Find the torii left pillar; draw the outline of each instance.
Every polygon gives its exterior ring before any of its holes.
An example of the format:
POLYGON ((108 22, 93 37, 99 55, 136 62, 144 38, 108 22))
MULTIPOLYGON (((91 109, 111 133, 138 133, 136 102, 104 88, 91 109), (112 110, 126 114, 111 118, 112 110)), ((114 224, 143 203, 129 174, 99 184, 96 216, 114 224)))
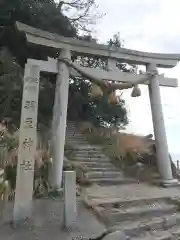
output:
MULTIPOLYGON (((57 190, 61 189, 62 185, 62 172, 63 168, 64 152, 65 139, 66 127, 67 109, 68 105, 69 81, 69 70, 66 64, 60 61, 58 61, 58 70, 56 86, 55 99, 55 101, 53 113, 53 134, 52 138, 53 142, 53 157, 52 178, 52 187, 57 190)), ((71 53, 69 50, 63 49, 60 53, 59 58, 63 58, 71 60, 71 53)))

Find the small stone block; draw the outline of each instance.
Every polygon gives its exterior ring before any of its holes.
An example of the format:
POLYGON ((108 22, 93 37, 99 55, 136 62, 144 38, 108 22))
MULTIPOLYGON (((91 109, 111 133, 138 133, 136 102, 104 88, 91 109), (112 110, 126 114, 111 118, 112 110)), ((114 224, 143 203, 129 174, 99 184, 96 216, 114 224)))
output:
POLYGON ((169 219, 165 219, 163 226, 164 229, 168 229, 176 225, 176 218, 170 217, 169 219))
POLYGON ((34 227, 33 220, 29 218, 26 219, 23 219, 15 221, 11 220, 13 221, 10 221, 10 225, 13 229, 17 229, 22 228, 25 230, 33 230, 35 226, 34 227))
POLYGON ((65 228, 71 228, 74 224, 76 220, 76 173, 73 171, 64 171, 64 222, 63 224, 65 228))

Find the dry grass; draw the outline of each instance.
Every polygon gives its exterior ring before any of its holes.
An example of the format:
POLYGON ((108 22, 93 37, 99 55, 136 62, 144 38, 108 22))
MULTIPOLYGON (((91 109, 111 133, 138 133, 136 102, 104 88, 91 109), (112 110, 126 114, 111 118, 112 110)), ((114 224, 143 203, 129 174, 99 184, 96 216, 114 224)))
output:
MULTIPOLYGON (((10 191, 10 195, 14 196, 15 186, 16 172, 18 157, 18 147, 19 131, 13 132, 15 133, 10 133, 6 127, 5 128, 3 124, 0 124, 0 131, 1 143, 2 145, 0 149, 0 168, 4 169, 4 172, 3 181, 7 180, 9 183, 10 191)), ((48 185, 49 187, 48 183, 47 172, 48 172, 47 165, 49 164, 50 160, 50 153, 49 148, 45 147, 43 147, 43 141, 47 143, 48 143, 48 139, 43 138, 39 137, 37 132, 38 141, 37 142, 37 148, 35 154, 35 173, 34 192, 38 192, 37 188, 41 188, 39 186, 44 184, 45 189, 48 185), (40 144, 41 148, 38 148, 40 144), (42 178, 43 180, 44 178, 43 183, 42 182, 42 178)))
POLYGON ((121 168, 127 174, 131 176, 137 177, 138 173, 138 179, 144 181, 150 181, 153 177, 153 179, 159 175, 157 171, 157 166, 152 166, 148 159, 153 156, 153 152, 152 147, 154 143, 151 139, 152 135, 143 136, 118 132, 116 128, 109 128, 109 129, 102 127, 96 129, 93 127, 91 132, 85 131, 85 135, 89 143, 103 146, 103 150, 106 155, 110 158, 115 166, 121 168), (139 161, 143 163, 143 170, 139 171, 137 166, 139 161))
POLYGON ((78 129, 83 133, 91 133, 95 131, 96 130, 92 123, 91 123, 87 121, 83 121, 78 124, 78 129))

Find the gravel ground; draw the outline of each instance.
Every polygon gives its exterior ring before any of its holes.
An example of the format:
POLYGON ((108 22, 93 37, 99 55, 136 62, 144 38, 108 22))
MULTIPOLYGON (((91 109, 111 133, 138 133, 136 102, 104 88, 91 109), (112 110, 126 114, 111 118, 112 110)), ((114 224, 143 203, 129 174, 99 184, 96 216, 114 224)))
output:
POLYGON ((9 204, 4 215, 4 221, 1 221, 0 228, 0 239, 5 240, 58 240, 83 239, 83 237, 94 237, 99 235, 106 230, 103 225, 99 223, 93 215, 86 209, 81 201, 77 201, 77 207, 78 211, 76 223, 71 230, 66 230, 66 231, 62 229, 63 217, 63 201, 59 199, 54 200, 52 199, 46 199, 42 200, 34 200, 34 208, 32 222, 30 223, 24 223, 23 225, 14 227, 10 224, 12 217, 12 211, 13 207, 12 204, 9 204))

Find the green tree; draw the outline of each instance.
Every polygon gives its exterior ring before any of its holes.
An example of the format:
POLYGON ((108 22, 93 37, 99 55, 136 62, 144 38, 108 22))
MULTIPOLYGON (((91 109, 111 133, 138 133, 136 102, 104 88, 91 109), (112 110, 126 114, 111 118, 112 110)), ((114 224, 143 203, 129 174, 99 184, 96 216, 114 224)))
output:
MULTIPOLYGON (((88 120, 92 121, 96 125, 105 124, 122 126, 128 124, 127 112, 125 106, 125 102, 122 98, 117 104, 108 104, 108 92, 104 92, 103 96, 101 100, 92 100, 88 94, 90 91, 91 86, 91 82, 86 79, 83 79, 78 77, 72 79, 70 84, 69 105, 68 118, 72 118, 88 120), (86 111, 82 111, 84 110, 84 105, 86 111)), ((82 66, 98 68, 107 69, 107 61, 100 58, 88 57, 79 57, 78 60, 82 66)), ((138 68, 134 65, 130 65, 125 63, 117 62, 117 66, 120 71, 129 72, 136 72, 138 68)), ((122 47, 121 39, 119 34, 115 34, 108 42, 109 47, 117 48, 122 47)), ((89 41, 93 41, 92 40, 91 36, 85 36, 84 39, 89 41)))
POLYGON ((76 30, 71 24, 68 19, 60 10, 54 0, 16 0, 10 1, 12 0, 6 0, 1 3, 0 14, 0 18, 1 26, 12 26, 15 22, 16 21, 21 21, 21 22, 34 27, 49 31, 58 33, 65 36, 75 36, 76 34, 76 30))
POLYGON ((10 53, 6 48, 1 48, 0 51, 0 118, 2 119, 6 117, 11 118, 17 123, 18 119, 20 119, 21 106, 20 102, 21 102, 23 82, 22 83, 23 75, 23 71, 21 67, 17 64, 15 60, 10 53))
POLYGON ((87 32, 91 32, 90 29, 93 26, 91 25, 95 25, 97 20, 103 17, 104 14, 102 14, 98 11, 98 7, 96 4, 95 0, 72 0, 66 1, 60 0, 58 6, 61 10, 68 18, 71 24, 79 31, 87 32))
MULTIPOLYGON (((16 58, 15 59, 8 55, 7 60, 8 58, 11 64, 3 63, 3 66, 8 66, 7 69, 13 77, 9 77, 8 81, 8 75, 0 69, 1 79, 3 87, 2 88, 5 94, 1 98, 1 107, 6 110, 1 112, 1 117, 8 116, 14 119, 20 119, 22 84, 23 82, 22 77, 23 73, 22 69, 27 58, 30 57, 44 59, 50 54, 40 48, 28 49, 22 36, 20 35, 16 38, 17 34, 13 26, 14 26, 15 21, 20 21, 26 24, 45 30, 63 35, 69 37, 76 37, 90 42, 92 39, 91 35, 81 37, 77 36, 77 30, 71 20, 62 13, 64 7, 68 3, 60 1, 58 5, 52 0, 51 1, 43 0, 16 0, 12 1, 8 0, 1 3, 0 14, 0 18, 1 26, 5 26, 1 30, 0 42, 2 46, 7 46, 8 48, 16 58), (18 66, 19 70, 21 73, 21 77, 14 75, 16 71, 12 69, 10 65, 14 66, 15 62, 18 66), (18 85, 20 90, 14 91, 13 84, 18 85), (11 112, 11 108, 16 109, 11 112), (16 63, 20 63, 20 66, 16 63)), ((124 100, 121 100, 119 104, 113 105, 109 105, 107 102, 107 94, 104 93, 103 99, 100 101, 93 101, 89 98, 88 94, 90 90, 91 84, 87 79, 73 78, 70 83, 69 106, 68 115, 69 119, 73 117, 77 119, 80 116, 87 119, 91 119, 94 123, 99 124, 103 122, 110 124, 127 124, 127 117, 124 100), (83 107, 86 103, 86 113, 82 112, 83 107)), ((40 86, 39 109, 38 120, 47 124, 49 123, 52 116, 52 111, 55 82, 54 76, 41 76, 40 86)), ((69 7, 83 10, 85 14, 80 15, 80 19, 74 19, 74 23, 86 18, 91 8, 95 2, 90 0, 76 1, 71 1, 69 7)), ((78 58, 83 66, 106 68, 107 64, 105 60, 98 58, 97 59, 89 57, 78 57, 78 58)), ((116 35, 108 42, 109 46, 118 48, 122 45, 119 36, 116 35)), ((128 67, 127 64, 117 63, 118 68, 122 71, 134 71, 135 67, 128 67)), ((73 59, 78 59, 75 55, 73 59)))
MULTIPOLYGON (((23 69, 17 63, 10 52, 5 48, 0 48, 0 120, 6 118, 13 120, 16 127, 19 127, 21 110, 21 104, 23 84, 23 69)), ((40 76, 40 87, 39 102, 38 121, 47 125, 49 124, 52 116, 53 100, 55 84, 50 81, 50 77, 44 76, 40 76)))
MULTIPOLYGON (((24 65, 28 57, 31 57, 37 59, 45 59, 50 56, 49 52, 38 48, 35 49, 31 48, 27 48, 23 34, 18 34, 14 26, 15 22, 18 21, 32 26, 38 28, 52 32, 54 32, 67 37, 76 37, 76 30, 65 15, 61 11, 57 4, 52 0, 7 0, 0 2, 0 76, 0 116, 1 118, 9 116, 11 118, 15 121, 17 126, 19 126, 21 107, 21 100, 23 80, 23 71, 24 65)), ((40 86, 39 107, 39 111, 38 118, 41 122, 48 123, 50 118, 52 117, 52 111, 54 88, 54 76, 49 77, 50 76, 41 76, 40 86)))
POLYGON ((45 59, 49 56, 49 52, 44 50, 37 49, 27 48, 23 34, 17 33, 15 26, 15 21, 19 21, 30 26, 56 33, 68 37, 76 37, 77 33, 76 29, 74 27, 70 22, 66 16, 61 12, 56 3, 52 0, 8 0, 2 2, 0 8, 0 45, 5 46, 9 49, 16 58, 19 64, 23 67, 25 62, 28 57, 31 57, 39 59, 45 59))

